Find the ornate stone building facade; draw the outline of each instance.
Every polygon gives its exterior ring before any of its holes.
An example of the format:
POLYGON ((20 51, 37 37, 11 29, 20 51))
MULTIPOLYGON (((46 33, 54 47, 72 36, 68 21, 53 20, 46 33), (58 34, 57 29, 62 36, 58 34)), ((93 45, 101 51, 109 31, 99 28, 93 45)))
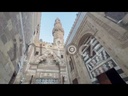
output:
POLYGON ((40 27, 40 13, 36 12, 0 12, 0 84, 11 84, 15 82, 15 79, 17 75, 20 71, 24 62, 23 62, 26 57, 25 58, 25 54, 24 56, 27 47, 26 45, 30 43, 32 40, 34 36, 34 31, 36 31, 38 27, 38 24, 40 27))
MULTIPOLYGON (((65 44, 66 55, 67 61, 68 66, 69 80, 71 84, 111 84, 120 83, 127 84, 128 82, 128 58, 127 60, 128 54, 128 25, 128 16, 127 12, 79 12, 69 35, 65 44), (70 51, 67 49, 71 48, 71 45, 77 49, 77 52, 73 55, 67 51, 70 51)), ((71 49, 74 50, 76 49, 71 49)))
MULTIPOLYGON (((44 42, 44 41, 38 39, 40 38, 37 37, 33 40, 35 41, 30 44, 29 45, 27 57, 26 62, 26 66, 23 67, 23 70, 21 76, 19 74, 19 77, 23 76, 21 77, 23 78, 18 80, 22 80, 21 83, 24 84, 66 84, 70 82, 68 80, 67 69, 65 56, 64 43, 64 28, 63 30, 62 25, 59 18, 58 17, 55 21, 53 30, 51 34, 53 34, 53 43, 44 42)), ((41 32, 39 31, 37 34, 38 34, 41 32)), ((17 82, 19 83, 21 81, 17 82)))
POLYGON ((79 12, 69 35, 65 44, 64 43, 64 30, 61 23, 59 18, 56 19, 54 25, 52 33, 53 37, 53 43, 50 43, 39 40, 40 30, 41 12, 1 12, 0 15, 0 75, 0 84, 60 84, 112 84, 119 83, 128 84, 128 58, 127 60, 128 54, 128 12, 79 12), (72 51, 76 50, 76 52, 72 51))

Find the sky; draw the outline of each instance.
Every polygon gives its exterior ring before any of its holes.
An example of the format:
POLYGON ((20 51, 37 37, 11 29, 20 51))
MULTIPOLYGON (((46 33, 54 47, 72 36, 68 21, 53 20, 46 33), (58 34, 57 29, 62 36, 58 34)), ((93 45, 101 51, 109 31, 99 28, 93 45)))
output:
POLYGON ((40 39, 42 39, 42 41, 48 42, 52 43, 53 41, 52 31, 54 27, 55 19, 58 17, 60 19, 62 26, 64 30, 64 42, 65 42, 70 31, 73 25, 76 18, 76 14, 79 12, 42 12, 41 19, 40 35, 40 39))

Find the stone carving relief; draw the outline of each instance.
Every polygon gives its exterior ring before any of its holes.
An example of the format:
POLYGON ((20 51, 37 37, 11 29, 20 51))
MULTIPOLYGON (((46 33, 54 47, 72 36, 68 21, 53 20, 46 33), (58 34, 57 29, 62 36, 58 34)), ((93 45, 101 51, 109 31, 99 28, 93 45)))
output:
POLYGON ((47 50, 46 52, 44 51, 43 53, 45 54, 41 54, 43 55, 37 57, 34 61, 34 64, 38 64, 36 65, 40 64, 49 65, 53 65, 59 63, 59 64, 63 64, 64 62, 61 60, 60 59, 57 55, 56 53, 51 50, 47 50))

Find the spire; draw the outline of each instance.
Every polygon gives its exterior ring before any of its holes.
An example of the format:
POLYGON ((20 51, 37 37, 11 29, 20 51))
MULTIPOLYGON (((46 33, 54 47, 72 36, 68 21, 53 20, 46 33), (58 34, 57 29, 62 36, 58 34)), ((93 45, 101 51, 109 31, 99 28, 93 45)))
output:
POLYGON ((60 32, 64 33, 64 30, 63 30, 61 22, 59 18, 57 17, 55 21, 54 26, 54 27, 52 32, 53 36, 56 31, 60 31, 60 32))
POLYGON ((55 23, 60 23, 60 19, 57 17, 55 21, 55 23))
POLYGON ((56 18, 55 20, 54 27, 52 31, 52 34, 54 38, 53 41, 55 45, 60 45, 58 46, 64 45, 64 30, 63 30, 61 22, 59 18, 56 18))

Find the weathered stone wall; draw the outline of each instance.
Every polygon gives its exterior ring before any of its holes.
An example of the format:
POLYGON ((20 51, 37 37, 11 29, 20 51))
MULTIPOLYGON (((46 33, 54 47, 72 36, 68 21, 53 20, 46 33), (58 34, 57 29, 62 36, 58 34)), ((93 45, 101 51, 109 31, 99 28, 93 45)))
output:
POLYGON ((65 76, 65 82, 63 82, 67 84, 68 82, 69 84, 68 79, 67 72, 66 67, 67 69, 66 64, 64 49, 62 48, 58 49, 60 50, 59 55, 60 53, 60 56, 58 56, 58 50, 56 45, 52 45, 51 43, 42 42, 38 42, 38 44, 36 41, 36 45, 39 47, 36 47, 36 51, 39 53, 37 55, 33 55, 35 54, 33 53, 29 63, 27 65, 27 69, 25 74, 26 74, 24 83, 26 84, 29 83, 30 79, 30 77, 28 80, 28 76, 29 77, 33 75, 34 76, 33 83, 35 83, 34 79, 39 78, 55 78, 60 79, 60 76, 62 79, 62 76, 65 76), (54 61, 54 60, 58 60, 58 58, 61 62, 60 63, 60 69, 58 69, 58 67, 54 61), (38 61, 42 59, 41 58, 43 59, 44 57, 46 60, 46 62, 44 63, 39 64, 38 61), (41 50, 42 54, 40 54, 40 48, 39 48, 41 43, 42 43, 42 47, 41 45, 42 49, 41 50), (61 58, 61 56, 62 54, 63 56, 63 58, 61 58))
MULTIPOLYGON (((36 50, 34 51, 34 46, 32 44, 30 47, 28 52, 29 54, 27 61, 26 68, 25 67, 25 72, 24 76, 25 80, 24 79, 23 84, 28 84, 30 80, 30 78, 33 74, 33 79, 32 81, 34 85, 36 79, 41 78, 39 79, 45 78, 62 79, 62 76, 65 76, 65 82, 64 82, 65 84, 69 83, 68 81, 66 61, 64 49, 63 44, 63 42, 59 42, 61 43, 58 47, 55 43, 54 45, 55 42, 53 40, 53 43, 45 42, 43 40, 43 42, 39 40, 39 38, 40 30, 38 34, 34 36, 33 42, 34 44, 36 48, 35 48, 36 50), (59 61, 59 64, 61 65, 57 66, 55 61, 59 61), (42 62, 40 63, 41 60, 46 60, 46 62, 42 62), (37 53, 36 56, 34 52, 38 52, 37 53), (62 57, 60 56, 63 55, 62 57), (43 48, 40 48, 41 47, 43 48)), ((58 39, 57 37, 58 42, 59 41, 64 41, 63 40, 63 34, 60 30, 59 32, 55 33, 54 33, 54 37, 56 38, 55 34, 62 40, 59 40, 58 39)), ((37 33, 38 29, 36 32, 37 33)), ((61 79, 60 81, 62 81, 61 79)), ((63 29, 62 30, 63 32, 63 29)))
MULTIPOLYGON (((95 36, 94 37, 103 45, 105 49, 115 61, 118 65, 124 72, 126 78, 124 79, 127 79, 128 73, 128 58, 127 60, 128 54, 128 39, 127 34, 128 34, 127 30, 122 27, 119 25, 104 17, 104 14, 100 12, 99 13, 93 12, 88 12, 84 18, 75 35, 72 41, 72 43, 76 44, 78 47, 79 42, 82 37, 83 36, 88 33, 94 35, 95 33, 95 36)), ((74 78, 77 78, 79 83, 92 83, 90 81, 89 75, 83 61, 80 56, 75 55, 71 57, 75 58, 74 59, 74 65, 75 67, 74 72, 68 72, 70 73, 69 76, 71 80, 70 84, 71 83, 74 78), (74 76, 76 77, 73 77, 74 76)))
MULTIPOLYGON (((33 37, 34 29, 35 31, 34 27, 38 27, 37 26, 34 21, 34 14, 38 14, 37 13, 29 12, 0 12, 0 65, 1 67, 0 72, 0 84, 8 84, 15 70, 19 71, 18 70, 18 64, 20 61, 21 56, 20 53, 20 39, 26 43, 29 43, 32 37, 33 37), (16 39, 16 48, 14 48, 14 39, 16 39), (16 58, 14 58, 13 59, 15 51, 16 53, 16 58)), ((21 46, 23 49, 24 44, 21 46)))

